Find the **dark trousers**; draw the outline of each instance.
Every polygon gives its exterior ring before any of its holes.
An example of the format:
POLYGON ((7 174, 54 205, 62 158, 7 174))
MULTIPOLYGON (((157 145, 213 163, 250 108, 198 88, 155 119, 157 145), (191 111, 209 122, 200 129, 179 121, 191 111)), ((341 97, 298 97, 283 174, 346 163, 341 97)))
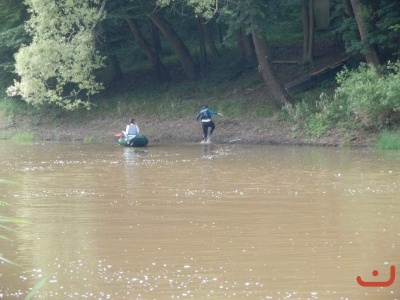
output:
POLYGON ((211 135, 213 132, 215 128, 215 125, 213 121, 209 121, 211 122, 202 122, 203 136, 204 139, 206 139, 208 135, 208 128, 210 127, 211 129, 209 134, 211 135))

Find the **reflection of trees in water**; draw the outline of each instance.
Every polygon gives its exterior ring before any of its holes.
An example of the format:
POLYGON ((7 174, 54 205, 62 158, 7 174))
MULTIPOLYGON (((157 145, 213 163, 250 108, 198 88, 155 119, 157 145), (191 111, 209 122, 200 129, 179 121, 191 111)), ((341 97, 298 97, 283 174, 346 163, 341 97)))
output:
POLYGON ((142 166, 142 158, 147 154, 147 150, 130 147, 124 147, 122 153, 124 168, 123 166, 124 172, 124 176, 125 182, 120 184, 120 189, 128 196, 129 200, 134 202, 132 203, 136 203, 140 202, 138 194, 138 190, 141 183, 140 175, 142 166))

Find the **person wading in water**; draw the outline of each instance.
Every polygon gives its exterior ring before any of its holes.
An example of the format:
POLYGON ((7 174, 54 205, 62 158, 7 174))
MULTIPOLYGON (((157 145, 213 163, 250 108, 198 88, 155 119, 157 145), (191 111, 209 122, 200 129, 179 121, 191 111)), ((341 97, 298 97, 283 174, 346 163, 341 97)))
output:
POLYGON ((204 106, 196 116, 196 121, 201 120, 202 123, 203 137, 202 143, 209 142, 211 141, 211 136, 213 132, 215 129, 215 125, 211 118, 212 115, 216 115, 223 116, 223 114, 217 112, 209 109, 208 106, 204 106), (211 128, 210 132, 208 132, 208 128, 211 128))

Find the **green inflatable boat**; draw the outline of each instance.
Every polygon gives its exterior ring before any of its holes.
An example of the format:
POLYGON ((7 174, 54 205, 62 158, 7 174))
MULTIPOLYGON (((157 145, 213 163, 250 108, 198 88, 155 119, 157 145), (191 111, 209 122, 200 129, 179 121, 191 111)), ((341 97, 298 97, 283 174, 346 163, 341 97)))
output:
POLYGON ((148 138, 144 135, 138 134, 140 135, 132 136, 134 137, 130 136, 127 137, 123 136, 119 138, 118 143, 123 146, 132 147, 145 147, 148 143, 148 138))

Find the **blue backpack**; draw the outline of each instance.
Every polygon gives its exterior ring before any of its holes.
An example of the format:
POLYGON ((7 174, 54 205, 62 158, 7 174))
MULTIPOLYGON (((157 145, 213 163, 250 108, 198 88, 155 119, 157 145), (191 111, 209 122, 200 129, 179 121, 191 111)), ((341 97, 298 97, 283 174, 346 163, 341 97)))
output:
POLYGON ((204 109, 200 112, 201 114, 201 119, 210 119, 211 117, 208 111, 208 109, 204 109))

